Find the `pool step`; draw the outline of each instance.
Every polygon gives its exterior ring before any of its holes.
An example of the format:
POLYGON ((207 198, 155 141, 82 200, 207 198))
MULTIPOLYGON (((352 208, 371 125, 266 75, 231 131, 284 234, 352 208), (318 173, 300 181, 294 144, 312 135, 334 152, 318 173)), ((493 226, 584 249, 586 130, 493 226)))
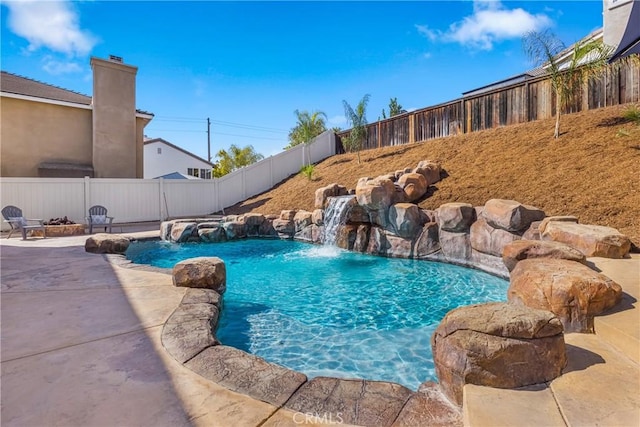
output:
POLYGON ((637 425, 640 415, 640 367, 605 341, 593 334, 567 334, 565 338, 567 346, 568 364, 562 376, 554 380, 548 385, 534 386, 516 390, 508 390, 470 385, 464 386, 463 425, 472 427, 504 425, 531 426, 580 426, 587 425, 616 426, 637 425))

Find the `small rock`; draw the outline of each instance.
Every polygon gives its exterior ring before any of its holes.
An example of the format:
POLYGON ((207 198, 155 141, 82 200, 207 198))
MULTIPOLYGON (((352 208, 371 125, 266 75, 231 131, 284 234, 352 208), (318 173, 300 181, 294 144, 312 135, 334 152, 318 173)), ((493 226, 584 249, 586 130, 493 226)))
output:
POLYGON ((226 287, 226 268, 224 263, 220 258, 214 257, 198 257, 185 260, 178 263, 174 266, 172 273, 174 286, 180 287, 201 288, 211 289, 221 294, 225 293, 226 287))
POLYGON ((130 242, 127 238, 120 235, 103 233, 99 233, 88 238, 85 242, 85 251, 90 253, 105 254, 124 254, 128 248, 130 242))

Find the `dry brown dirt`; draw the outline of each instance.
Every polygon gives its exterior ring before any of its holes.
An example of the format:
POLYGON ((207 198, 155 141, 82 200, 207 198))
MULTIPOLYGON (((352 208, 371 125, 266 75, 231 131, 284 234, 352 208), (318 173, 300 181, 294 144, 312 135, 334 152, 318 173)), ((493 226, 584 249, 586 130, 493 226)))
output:
POLYGON ((358 164, 355 153, 334 156, 316 164, 312 182, 298 174, 288 178, 271 190, 226 209, 225 214, 253 212, 276 214, 285 209, 314 210, 314 192, 318 188, 335 182, 353 189, 359 177, 373 177, 407 167, 415 167, 420 160, 434 160, 440 162, 446 177, 431 187, 428 197, 419 202, 420 207, 433 210, 443 203, 457 201, 480 205, 493 198, 511 199, 543 209, 547 215, 576 215, 581 223, 611 226, 630 237, 636 246, 640 245, 640 127, 622 118, 625 105, 561 116, 561 135, 559 139, 553 139, 554 119, 549 119, 416 143, 361 152, 362 163, 358 164))

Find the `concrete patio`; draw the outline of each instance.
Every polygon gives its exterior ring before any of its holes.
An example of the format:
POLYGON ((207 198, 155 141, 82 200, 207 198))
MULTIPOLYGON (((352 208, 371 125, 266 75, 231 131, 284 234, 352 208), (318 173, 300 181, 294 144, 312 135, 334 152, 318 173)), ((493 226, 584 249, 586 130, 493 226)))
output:
MULTIPOLYGON (((87 236, 23 240, 16 238, 0 240, 2 292, 1 319, 2 426, 190 426, 257 426, 314 425, 293 413, 230 391, 193 373, 168 355, 160 341, 162 326, 182 298, 185 290, 173 287, 170 275, 112 265, 103 256, 85 253, 83 246, 87 236)), ((464 421, 468 425, 565 425, 640 426, 640 312, 637 307, 640 296, 640 257, 636 254, 625 260, 591 259, 594 265, 622 285, 626 295, 622 305, 615 312, 596 320, 596 335, 567 334, 569 364, 564 375, 546 387, 523 390, 500 390, 474 386, 465 387, 464 421)), ((134 237, 157 237, 158 231, 131 232, 134 237)))

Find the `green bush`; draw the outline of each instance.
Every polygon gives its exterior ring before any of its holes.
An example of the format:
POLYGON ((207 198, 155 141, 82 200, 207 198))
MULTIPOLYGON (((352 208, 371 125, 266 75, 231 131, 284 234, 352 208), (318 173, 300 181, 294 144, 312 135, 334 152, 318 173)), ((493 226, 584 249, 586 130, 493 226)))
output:
POLYGON ((304 176, 309 180, 311 181, 312 179, 313 174, 314 170, 314 165, 311 164, 303 166, 300 170, 300 173, 304 176))

